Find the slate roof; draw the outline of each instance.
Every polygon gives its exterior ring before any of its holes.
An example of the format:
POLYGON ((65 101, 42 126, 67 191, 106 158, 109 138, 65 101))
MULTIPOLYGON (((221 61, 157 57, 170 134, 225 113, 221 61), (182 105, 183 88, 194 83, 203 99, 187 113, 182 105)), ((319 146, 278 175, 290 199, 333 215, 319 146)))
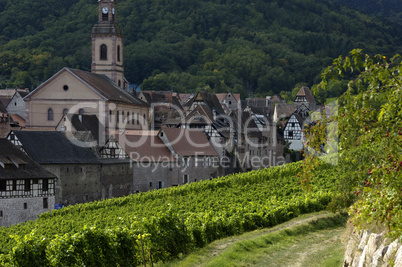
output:
POLYGON ((133 161, 138 162, 173 162, 178 161, 171 152, 157 135, 151 133, 148 135, 129 135, 127 134, 115 136, 116 142, 117 140, 124 150, 130 157, 133 161))
POLYGON ((61 132, 53 131, 12 131, 22 144, 24 149, 30 157, 40 164, 97 164, 99 162, 95 155, 89 147, 81 147, 74 144, 64 136, 61 132))
POLYGON ((0 161, 4 164, 12 164, 12 168, 7 170, 0 166, 0 179, 41 179, 45 178, 49 179, 56 178, 56 176, 47 171, 37 163, 11 143, 8 139, 0 139, 0 161), (23 169, 16 167, 20 165, 24 165, 23 169))
POLYGON ((75 69, 71 69, 65 68, 74 74, 82 80, 93 88, 110 101, 120 102, 139 105, 148 105, 139 99, 135 96, 120 88, 113 83, 107 76, 103 75, 96 74, 89 72, 75 69))
POLYGON ((164 133, 169 142, 172 148, 178 156, 218 156, 218 154, 209 142, 206 136, 202 130, 196 129, 170 128, 162 127, 160 135, 164 133))

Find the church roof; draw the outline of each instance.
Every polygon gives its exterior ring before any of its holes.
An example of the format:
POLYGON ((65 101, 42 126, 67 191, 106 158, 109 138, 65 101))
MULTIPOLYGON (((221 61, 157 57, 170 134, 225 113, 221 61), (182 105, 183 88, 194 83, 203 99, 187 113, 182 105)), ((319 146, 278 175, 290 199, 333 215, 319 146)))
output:
POLYGON ((23 148, 30 157, 40 164, 95 164, 99 163, 95 155, 89 147, 83 147, 74 144, 64 136, 61 132, 51 131, 12 131, 21 143, 23 148))
POLYGON ((116 102, 139 105, 144 106, 148 106, 148 104, 141 100, 137 97, 124 90, 120 88, 112 81, 106 76, 76 69, 73 69, 65 67, 57 73, 50 78, 50 79, 43 83, 32 92, 24 98, 28 98, 33 95, 38 91, 46 84, 51 80, 60 75, 63 71, 67 71, 78 79, 106 100, 116 102))
POLYGON ((139 99, 135 96, 120 88, 111 81, 107 76, 103 75, 95 74, 90 72, 74 69, 64 68, 68 71, 72 73, 77 77, 87 84, 105 98, 110 101, 121 102, 130 104, 143 105, 147 105, 145 102, 139 99))

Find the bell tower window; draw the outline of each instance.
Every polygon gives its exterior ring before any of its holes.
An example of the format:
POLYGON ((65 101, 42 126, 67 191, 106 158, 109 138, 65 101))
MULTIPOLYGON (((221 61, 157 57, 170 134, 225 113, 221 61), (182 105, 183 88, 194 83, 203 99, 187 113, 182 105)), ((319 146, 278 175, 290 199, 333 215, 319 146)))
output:
POLYGON ((121 51, 120 50, 120 45, 118 45, 117 48, 117 61, 121 62, 119 61, 121 61, 120 56, 121 51))
POLYGON ((108 21, 109 19, 109 11, 108 7, 103 7, 102 10, 102 21, 108 21))
POLYGON ((100 60, 107 60, 107 46, 103 44, 102 46, 101 44, 100 51, 100 60))

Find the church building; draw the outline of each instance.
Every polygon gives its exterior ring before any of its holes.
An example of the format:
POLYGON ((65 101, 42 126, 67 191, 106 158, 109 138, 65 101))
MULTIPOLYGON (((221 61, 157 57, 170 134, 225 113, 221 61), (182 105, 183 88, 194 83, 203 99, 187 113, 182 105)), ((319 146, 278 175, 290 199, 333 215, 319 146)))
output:
POLYGON ((148 129, 148 116, 149 105, 134 95, 128 92, 128 83, 124 76, 123 55, 123 35, 116 22, 116 0, 98 0, 98 7, 99 18, 92 31, 92 63, 91 72, 84 71, 65 67, 50 78, 25 97, 26 107, 26 128, 54 129, 62 119, 66 118, 65 114, 96 115, 101 123, 105 126, 106 132, 118 129, 148 129))

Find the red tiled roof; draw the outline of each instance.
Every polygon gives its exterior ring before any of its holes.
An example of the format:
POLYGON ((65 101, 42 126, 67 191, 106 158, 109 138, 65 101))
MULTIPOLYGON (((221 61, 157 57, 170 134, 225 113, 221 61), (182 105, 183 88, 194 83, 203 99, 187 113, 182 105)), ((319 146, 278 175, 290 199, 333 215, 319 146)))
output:
POLYGON ((172 128, 163 127, 160 134, 164 133, 169 141, 172 148, 179 156, 219 156, 215 150, 209 142, 206 136, 202 130, 194 129, 172 128))
POLYGON ((150 133, 150 135, 142 134, 144 135, 133 135, 125 134, 116 136, 116 139, 133 161, 138 162, 173 162, 178 161, 171 152, 157 135, 150 133))

